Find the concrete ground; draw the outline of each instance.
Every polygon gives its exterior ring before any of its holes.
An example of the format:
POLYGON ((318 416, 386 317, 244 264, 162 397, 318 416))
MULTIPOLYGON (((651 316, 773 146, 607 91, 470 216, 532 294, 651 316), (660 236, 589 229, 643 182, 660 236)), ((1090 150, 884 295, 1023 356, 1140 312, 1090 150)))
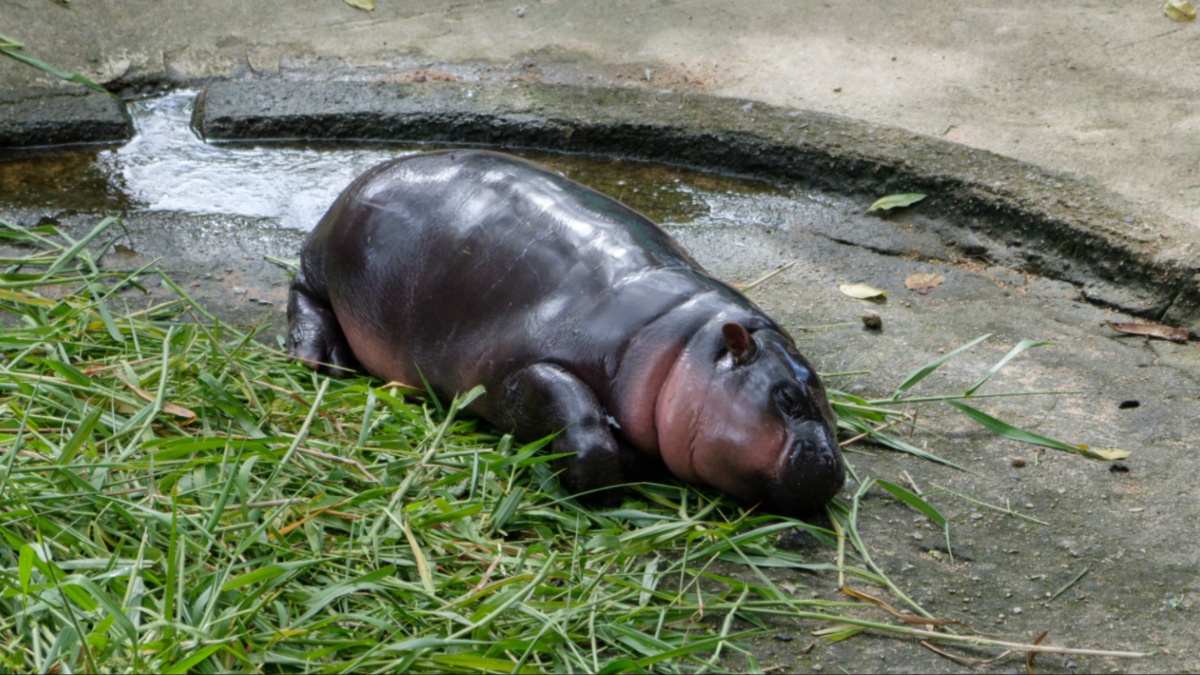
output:
MULTIPOLYGON (((1164 248, 1183 249, 1189 228, 1200 225, 1200 77, 1194 62, 1200 25, 1171 23, 1153 3, 1012 3, 984 6, 932 2, 858 3, 615 0, 607 3, 383 1, 369 14, 337 0, 245 3, 237 0, 86 2, 62 5, 45 0, 8 0, 0 10, 2 34, 26 43, 27 52, 133 95, 218 79, 363 79, 557 82, 692 91, 841 114, 996 152, 1075 176, 1158 214, 1129 225, 1171 234, 1164 248)), ((951 521, 957 559, 943 556, 940 533, 897 502, 875 496, 862 522, 874 554, 909 594, 936 611, 1022 641, 1049 627, 1058 643, 1153 651, 1146 661, 1040 656, 1038 672, 1087 670, 1180 671, 1200 669, 1195 639, 1198 584, 1195 540, 1200 364, 1195 346, 1115 337, 1098 329, 1103 320, 1129 320, 1079 298, 1086 283, 1040 277, 1001 256, 1013 242, 954 240, 917 212, 885 220, 861 217, 862 203, 830 199, 837 216, 781 237, 747 233, 756 257, 729 259, 721 242, 705 245, 704 231, 677 234, 716 273, 735 281, 804 255, 805 262, 755 296, 788 326, 842 324, 803 333, 801 343, 824 370, 872 371, 872 379, 840 382, 848 390, 877 396, 938 353, 988 331, 997 338, 944 373, 948 388, 972 380, 1021 338, 1050 338, 1057 346, 1024 356, 1005 371, 1009 390, 1083 389, 1079 398, 1009 399, 990 411, 1052 436, 1134 451, 1129 472, 1063 453, 1046 453, 980 433, 957 415, 922 418, 941 433, 936 450, 980 472, 971 476, 886 452, 852 456, 856 467, 900 483, 903 470, 925 489, 934 484, 1051 522, 1047 527, 943 495, 936 502, 951 521), (890 291, 882 334, 853 325, 862 304, 835 293, 832 280, 865 280, 890 291), (945 273, 947 285, 928 297, 905 293, 900 280, 913 271, 945 273), (983 259, 960 253, 988 249, 983 259)), ((133 213, 125 220, 143 255, 200 255, 188 287, 220 311, 279 321, 283 289, 276 270, 260 262, 264 252, 286 258, 298 243, 295 231, 229 236, 228 224, 133 213), (268 288, 253 306, 211 279, 243 282, 268 288), (162 234, 173 228, 198 237, 214 231, 204 245, 174 246, 162 234)), ((799 670, 973 671, 901 640, 858 638, 808 651, 810 625, 781 627, 795 642, 763 639, 759 662, 799 670)), ((0 91, 58 83, 10 60, 0 60, 0 91)), ((68 227, 87 228, 93 215, 70 210, 54 214, 68 227)), ((38 208, 7 210, 0 194, 0 216, 37 222, 38 208)), ((837 597, 828 583, 815 579, 812 592, 837 597)), ((1020 667, 1016 657, 991 665, 991 670, 1020 667)), ((798 127, 817 135, 820 121, 798 127)))
MULTIPOLYGON (((296 72, 337 64, 387 67, 399 73, 446 64, 470 64, 499 70, 527 69, 544 81, 592 81, 634 86, 684 88, 845 115, 939 137, 1096 180, 1103 188, 1150 205, 1172 217, 1200 226, 1200 73, 1194 57, 1200 52, 1200 22, 1176 23, 1165 17, 1156 0, 1125 2, 1015 0, 999 4, 916 0, 871 4, 769 0, 614 0, 598 3, 557 0, 487 0, 471 2, 381 0, 370 14, 335 0, 241 2, 237 0, 86 2, 64 5, 46 0, 7 0, 0 12, 4 35, 24 43, 27 52, 98 81, 146 85, 275 71, 296 72)), ((46 82, 46 78, 10 59, 0 59, 0 90, 46 82)))

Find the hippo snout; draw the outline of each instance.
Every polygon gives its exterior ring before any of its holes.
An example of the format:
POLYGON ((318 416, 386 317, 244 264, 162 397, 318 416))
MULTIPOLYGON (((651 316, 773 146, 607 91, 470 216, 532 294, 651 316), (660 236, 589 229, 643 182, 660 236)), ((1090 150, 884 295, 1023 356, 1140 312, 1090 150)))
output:
POLYGON ((767 500, 777 511, 790 515, 807 515, 819 510, 841 490, 845 481, 845 469, 835 435, 828 425, 821 421, 809 421, 795 427, 792 441, 780 463, 778 474, 769 482, 767 500))

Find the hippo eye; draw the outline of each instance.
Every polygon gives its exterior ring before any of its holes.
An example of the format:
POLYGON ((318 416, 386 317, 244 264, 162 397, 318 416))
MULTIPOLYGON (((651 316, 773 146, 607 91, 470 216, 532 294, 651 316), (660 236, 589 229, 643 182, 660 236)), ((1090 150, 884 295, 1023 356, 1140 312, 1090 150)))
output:
POLYGON ((794 418, 803 415, 803 393, 792 387, 783 386, 776 389, 774 393, 775 401, 780 411, 789 417, 794 418))

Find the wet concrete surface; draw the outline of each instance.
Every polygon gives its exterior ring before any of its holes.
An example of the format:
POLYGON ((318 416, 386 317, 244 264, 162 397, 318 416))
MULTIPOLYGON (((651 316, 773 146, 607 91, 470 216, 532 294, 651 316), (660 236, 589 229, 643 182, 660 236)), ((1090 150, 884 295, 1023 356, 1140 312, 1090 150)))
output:
POLYGON ((83 89, 55 90, 33 88, 18 90, 0 90, 0 148, 99 143, 120 143, 132 138, 134 131, 128 111, 120 100, 107 94, 83 89))
MULTIPOLYGON (((1134 661, 1075 656, 1038 656, 1037 672, 1108 671, 1148 672, 1200 670, 1194 627, 1200 589, 1195 523, 1199 518, 1196 418, 1200 418, 1200 356, 1194 346, 1117 336, 1102 324, 1131 317, 1085 300, 1084 286, 1017 268, 1027 256, 999 257, 1011 243, 994 243, 987 232, 974 232, 976 246, 963 246, 962 227, 921 206, 885 217, 863 214, 871 199, 859 191, 836 192, 786 181, 756 185, 624 160, 585 161, 541 155, 556 167, 650 213, 718 277, 742 283, 794 260, 796 265, 752 292, 752 297, 797 335, 799 345, 824 372, 868 371, 863 375, 832 378, 832 386, 864 397, 884 397, 912 370, 986 332, 992 339, 952 360, 913 393, 945 393, 965 390, 1021 338, 1054 342, 1018 357, 980 391, 1075 391, 1070 395, 989 399, 977 406, 1013 424, 1069 442, 1130 450, 1124 473, 1110 464, 996 438, 943 406, 922 406, 914 444, 976 472, 967 473, 877 448, 856 448, 848 457, 859 473, 926 489, 942 488, 1019 515, 1007 514, 944 492, 929 498, 950 522, 952 557, 938 528, 881 492, 867 499, 861 527, 872 554, 904 590, 939 617, 960 619, 993 636, 1027 642, 1049 629, 1048 643, 1082 647, 1151 651, 1150 658, 1134 661), (888 291, 888 300, 877 305, 847 297, 836 289, 846 282, 864 282, 888 291), (904 279, 913 272, 940 272, 946 282, 925 296, 904 289, 904 279), (883 316, 882 331, 864 330, 858 317, 869 307, 883 316)), ((221 319, 248 325, 270 324, 263 341, 277 345, 283 328, 286 274, 263 257, 294 258, 303 234, 296 211, 182 208, 168 190, 186 170, 147 171, 132 149, 93 152, 91 164, 57 169, 62 182, 88 175, 101 197, 90 207, 61 188, 15 204, 0 196, 0 217, 28 225, 51 221, 78 235, 90 230, 104 212, 123 214, 123 236, 110 243, 103 264, 128 270, 160 257, 163 270, 221 319), (136 188, 140 175, 159 176, 166 185, 157 191, 136 188)), ((811 637, 809 623, 780 619, 777 628, 790 642, 766 637, 753 645, 760 664, 792 670, 973 672, 906 640, 867 635, 831 645, 811 637)), ((271 146, 229 144, 173 153, 218 162, 219 172, 239 174, 235 153, 271 152, 271 146)), ((799 586, 797 593, 837 598, 834 579, 777 572, 774 578, 799 586)), ((371 153, 407 152, 411 147, 357 146, 348 151, 367 162, 371 153)), ((297 166, 298 183, 285 182, 302 203, 311 166, 297 166)), ((339 175, 312 189, 335 192, 350 178, 339 175)), ((1020 667, 1020 654, 985 668, 1000 671, 1020 667)), ((813 560, 833 561, 830 550, 809 545, 813 560)), ((135 292, 122 297, 132 305, 151 301, 135 292)))
MULTIPOLYGON (((1095 180, 1101 189, 1143 203, 1174 218, 1200 226, 1200 167, 1194 149, 1200 146, 1200 70, 1194 67, 1200 22, 1176 23, 1164 17, 1160 2, 1120 2, 1012 0, 1003 4, 912 0, 863 7, 855 3, 774 0, 613 0, 604 3, 500 0, 379 2, 371 13, 338 1, 136 0, 63 4, 41 0, 8 0, 1 11, 9 38, 25 43, 25 52, 134 96, 215 79, 278 76, 305 79, 318 72, 375 73, 397 79, 524 80, 695 91, 847 116, 940 138, 1095 180)), ((0 90, 56 84, 54 80, 13 60, 0 58, 0 90)))

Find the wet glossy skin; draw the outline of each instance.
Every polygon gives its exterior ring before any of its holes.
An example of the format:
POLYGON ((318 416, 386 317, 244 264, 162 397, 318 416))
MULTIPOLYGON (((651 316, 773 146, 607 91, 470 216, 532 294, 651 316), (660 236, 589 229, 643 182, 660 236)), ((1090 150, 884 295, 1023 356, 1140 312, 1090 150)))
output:
POLYGON ((820 506, 841 488, 844 476, 823 386, 784 331, 741 294, 710 277, 655 224, 611 199, 521 159, 483 151, 451 151, 404 158, 373 168, 348 187, 307 240, 289 299, 289 349, 293 355, 326 372, 359 366, 380 378, 430 386, 443 397, 483 384, 488 390, 473 410, 519 438, 532 439, 561 431, 552 450, 573 453, 563 464, 562 483, 575 493, 596 490, 626 481, 621 454, 632 449, 660 458, 680 479, 714 486, 746 501, 768 500, 775 509, 796 514, 820 506))

